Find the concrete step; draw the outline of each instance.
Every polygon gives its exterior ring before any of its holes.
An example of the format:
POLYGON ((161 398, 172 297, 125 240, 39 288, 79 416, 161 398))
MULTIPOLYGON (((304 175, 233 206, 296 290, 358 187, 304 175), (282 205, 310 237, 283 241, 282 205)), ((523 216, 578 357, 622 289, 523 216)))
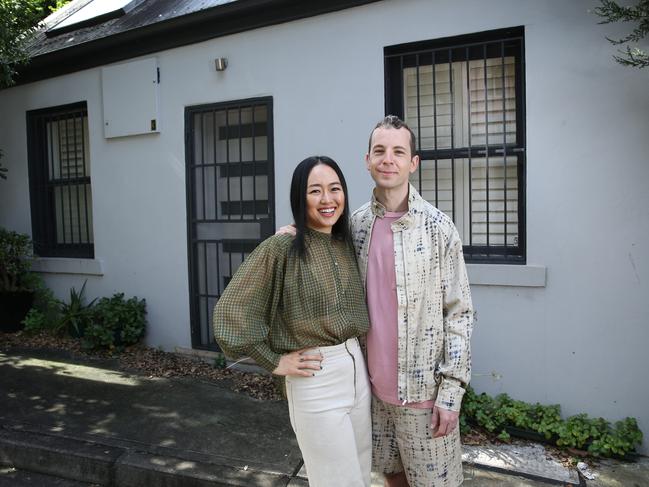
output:
POLYGON ((99 484, 93 484, 71 480, 53 476, 40 474, 28 471, 18 470, 12 467, 0 467, 0 487, 95 487, 99 484))
POLYGON ((113 470, 116 460, 124 453, 121 449, 65 438, 3 428, 0 432, 0 463, 14 467, 18 469, 52 475, 64 478, 103 485, 111 485, 114 474, 113 470))
MULTIPOLYGON (((256 464, 236 465, 218 458, 171 448, 155 448, 112 440, 95 441, 81 437, 71 437, 40 430, 34 425, 14 424, 4 424, 0 429, 0 465, 11 466, 0 471, 0 486, 58 486, 62 487, 103 486, 133 487, 150 486, 175 487, 246 487, 250 486, 271 487, 309 487, 304 468, 291 477, 279 471, 270 471, 256 464)), ((541 446, 505 446, 497 451, 482 447, 464 447, 465 479, 466 486, 509 486, 516 487, 549 485, 579 486, 581 482, 576 472, 563 468, 553 459, 547 458, 541 446)), ((383 482, 379 475, 373 474, 372 487, 380 487, 383 482)))
POLYGON ((131 445, 118 446, 99 443, 81 438, 74 438, 25 430, 15 426, 0 428, 0 465, 4 465, 5 478, 0 477, 0 487, 7 485, 21 485, 13 477, 18 476, 10 470, 27 473, 20 473, 24 485, 51 485, 47 483, 29 483, 31 478, 51 477, 61 482, 61 487, 89 485, 129 487, 155 486, 172 487, 246 487, 250 486, 271 487, 285 487, 290 481, 289 477, 279 472, 261 470, 255 465, 237 467, 206 461, 204 456, 187 454, 177 450, 166 449, 166 455, 156 451, 139 450, 131 445))

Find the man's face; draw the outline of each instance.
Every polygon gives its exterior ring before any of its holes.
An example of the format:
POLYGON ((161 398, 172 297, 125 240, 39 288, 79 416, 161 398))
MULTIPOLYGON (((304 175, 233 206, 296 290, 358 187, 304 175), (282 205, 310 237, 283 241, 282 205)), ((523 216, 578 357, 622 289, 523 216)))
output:
POLYGON ((419 163, 419 157, 411 155, 410 144, 410 135, 407 129, 377 128, 372 134, 370 151, 366 156, 366 166, 377 187, 384 189, 401 189, 409 185, 409 174, 414 172, 417 168, 419 163))

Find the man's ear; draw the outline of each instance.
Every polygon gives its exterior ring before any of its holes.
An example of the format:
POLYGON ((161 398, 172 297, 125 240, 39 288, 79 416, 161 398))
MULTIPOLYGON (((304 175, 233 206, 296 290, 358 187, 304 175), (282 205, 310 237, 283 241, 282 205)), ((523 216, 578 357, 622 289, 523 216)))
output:
POLYGON ((419 165, 420 161, 420 159, 418 155, 416 155, 411 158, 409 173, 414 173, 417 169, 419 165))
POLYGON ((366 168, 369 172, 370 168, 370 158, 369 153, 366 153, 365 158, 365 162, 366 168))

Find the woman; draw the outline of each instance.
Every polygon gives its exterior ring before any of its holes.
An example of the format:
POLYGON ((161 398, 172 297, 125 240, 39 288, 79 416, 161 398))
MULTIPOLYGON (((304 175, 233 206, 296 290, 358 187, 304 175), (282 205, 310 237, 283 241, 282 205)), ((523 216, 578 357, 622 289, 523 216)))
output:
POLYGON ((369 487, 371 462, 370 394, 366 369, 357 338, 367 332, 369 325, 363 289, 349 235, 349 214, 346 182, 336 162, 326 156, 305 158, 294 170, 290 192, 291 206, 297 231, 296 236, 275 235, 264 241, 245 260, 222 295, 214 310, 214 331, 216 339, 226 354, 232 357, 249 356, 277 376, 284 378, 291 422, 302 453, 311 487, 369 487))

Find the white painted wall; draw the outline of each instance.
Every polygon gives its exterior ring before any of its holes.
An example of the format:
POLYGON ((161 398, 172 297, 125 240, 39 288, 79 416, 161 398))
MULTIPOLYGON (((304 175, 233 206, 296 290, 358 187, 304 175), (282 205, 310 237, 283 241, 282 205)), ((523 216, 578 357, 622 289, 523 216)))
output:
MULTIPOLYGON (((371 183, 362 163, 370 128, 383 114, 383 46, 514 26, 525 25, 527 125, 527 229, 529 266, 491 273, 483 266, 470 266, 478 318, 473 341, 474 388, 492 393, 505 392, 522 400, 562 404, 565 415, 583 411, 613 420, 635 415, 649 436, 649 383, 644 375, 649 368, 649 319, 643 303, 649 295, 649 156, 649 114, 648 73, 621 67, 610 60, 614 49, 603 37, 621 35, 623 28, 597 25, 597 18, 588 12, 596 1, 501 0, 485 3, 478 0, 401 0, 384 2, 165 51, 157 55, 161 73, 160 134, 104 140, 102 128, 100 69, 93 69, 0 92, 0 145, 5 151, 10 180, 0 183, 0 225, 30 233, 24 111, 83 100, 88 101, 96 255, 103 265, 104 276, 88 278, 88 295, 107 295, 117 290, 147 298, 150 326, 147 343, 167 347, 190 345, 184 162, 184 110, 186 106, 270 95, 274 98, 277 223, 291 220, 287 197, 291 172, 295 164, 310 154, 328 154, 340 162, 349 182, 352 206, 357 207, 369 197, 371 183), (539 267, 548 274, 544 287, 501 285, 526 281, 539 267), (228 57, 229 67, 223 74, 214 72, 213 58, 228 57)), ((84 276, 55 275, 48 278, 59 294, 84 281, 84 276)))

